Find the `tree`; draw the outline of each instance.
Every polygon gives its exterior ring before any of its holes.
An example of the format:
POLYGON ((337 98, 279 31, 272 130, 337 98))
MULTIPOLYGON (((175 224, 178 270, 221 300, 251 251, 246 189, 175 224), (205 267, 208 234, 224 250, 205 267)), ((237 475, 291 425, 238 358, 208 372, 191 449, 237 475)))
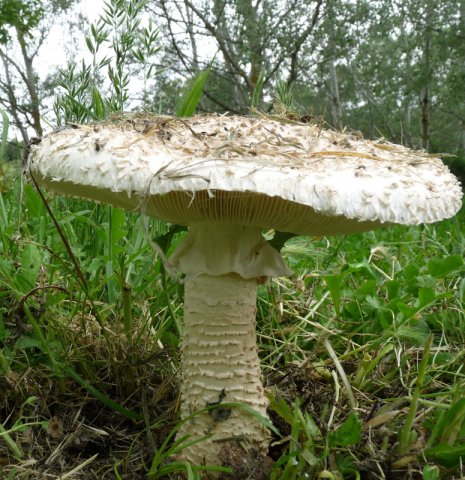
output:
POLYGON ((37 136, 41 136, 43 132, 41 117, 41 100, 40 83, 34 68, 34 62, 57 14, 69 9, 75 0, 49 0, 45 2, 37 0, 4 0, 0 6, 0 57, 5 75, 0 81, 0 103, 11 116, 13 120, 13 124, 18 128, 25 143, 29 142, 28 128, 32 128, 37 136))
MULTIPOLYGON (((465 14, 464 0, 453 0, 446 2, 407 0, 382 0, 375 2, 351 2, 331 0, 337 16, 345 15, 343 24, 350 26, 336 36, 336 48, 330 48, 326 55, 336 57, 337 80, 345 124, 362 131, 370 137, 383 135, 390 140, 433 151, 458 152, 463 151, 464 143, 463 131, 465 107, 465 77, 463 66, 465 59, 463 18, 465 14), (342 48, 342 54, 333 52, 342 48)), ((322 60, 318 62, 322 78, 327 78, 328 74, 323 52, 322 60)), ((321 30, 323 35, 329 35, 329 26, 324 23, 321 30)), ((324 82, 316 90, 313 98, 322 97, 317 90, 326 87, 324 82)), ((327 119, 332 116, 323 111, 327 119)))
POLYGON ((151 3, 149 7, 153 13, 163 20, 165 33, 170 42, 166 59, 175 74, 188 78, 211 63, 212 70, 209 87, 205 92, 210 108, 236 112, 246 112, 259 78, 263 73, 263 90, 269 89, 276 78, 285 78, 290 87, 301 75, 300 64, 300 56, 304 47, 311 43, 315 31, 321 19, 322 0, 307 1, 303 0, 268 1, 256 0, 214 0, 211 6, 199 1, 191 0, 159 0, 151 3), (206 50, 211 51, 211 55, 199 53, 206 50))
POLYGON ((41 17, 44 12, 40 0, 27 0, 23 1, 17 0, 3 0, 0 4, 0 44, 6 44, 11 39, 11 35, 9 31, 9 27, 13 27, 15 30, 19 30, 24 35, 26 34, 38 26, 41 17))

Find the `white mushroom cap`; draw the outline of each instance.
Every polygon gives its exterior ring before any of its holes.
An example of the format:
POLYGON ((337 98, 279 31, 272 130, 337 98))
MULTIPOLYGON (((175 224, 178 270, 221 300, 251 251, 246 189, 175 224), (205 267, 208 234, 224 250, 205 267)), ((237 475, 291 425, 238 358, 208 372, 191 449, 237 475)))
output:
POLYGON ((459 183, 438 158, 383 141, 373 142, 322 129, 317 125, 299 124, 272 117, 198 116, 187 119, 141 115, 121 116, 106 123, 62 129, 45 136, 39 145, 31 145, 26 167, 39 182, 57 193, 86 198, 134 210, 139 210, 170 222, 187 225, 193 222, 215 222, 257 226, 301 234, 324 235, 368 230, 384 224, 410 224, 429 223, 453 216, 461 207, 462 192, 459 183))

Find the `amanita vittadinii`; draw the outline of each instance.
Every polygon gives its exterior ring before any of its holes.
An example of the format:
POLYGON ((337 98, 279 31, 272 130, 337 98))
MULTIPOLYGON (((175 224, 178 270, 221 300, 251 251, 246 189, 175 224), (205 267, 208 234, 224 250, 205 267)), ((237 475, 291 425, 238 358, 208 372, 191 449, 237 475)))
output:
MULTIPOLYGON (((104 123, 69 127, 50 133, 37 144, 31 145, 26 168, 39 184, 56 193, 85 198, 144 213, 174 223, 189 226, 188 233, 170 260, 173 266, 185 275, 184 321, 182 343, 182 399, 181 414, 183 418, 207 406, 225 402, 238 402, 249 405, 265 417, 267 408, 256 345, 255 323, 257 282, 260 278, 287 275, 291 273, 279 254, 262 236, 263 229, 317 236, 364 231, 392 224, 411 225, 434 222, 454 215, 460 209, 462 193, 458 182, 438 158, 383 141, 373 142, 323 129, 317 125, 302 124, 279 118, 207 115, 184 119, 140 114, 124 116, 104 123)), ((246 442, 258 453, 267 452, 269 433, 256 418, 244 409, 234 408, 222 415, 214 415, 211 411, 194 417, 183 425, 180 435, 189 434, 194 438, 208 434, 212 437, 185 450, 182 457, 196 464, 218 464, 222 456, 222 449, 236 438, 246 442)))

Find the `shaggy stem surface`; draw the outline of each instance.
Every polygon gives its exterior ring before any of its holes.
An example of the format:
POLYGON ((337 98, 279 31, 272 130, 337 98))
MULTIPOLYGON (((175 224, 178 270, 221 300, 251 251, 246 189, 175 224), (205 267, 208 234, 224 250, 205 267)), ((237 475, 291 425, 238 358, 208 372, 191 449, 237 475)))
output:
POLYGON ((185 418, 195 412, 209 406, 217 405, 219 407, 193 417, 183 425, 179 435, 190 434, 192 439, 211 434, 211 438, 183 451, 183 458, 195 464, 219 464, 226 455, 231 441, 239 442, 262 453, 266 453, 269 435, 257 418, 240 408, 221 408, 222 403, 239 402, 251 406, 262 415, 266 416, 267 402, 262 384, 260 366, 256 348, 255 320, 257 283, 255 279, 245 280, 235 273, 218 277, 200 275, 187 280, 185 286, 184 326, 182 347, 183 371, 181 393, 182 397, 181 416, 185 418))
POLYGON ((261 277, 288 275, 290 271, 277 251, 266 242, 259 227, 217 224, 196 224, 190 226, 188 234, 171 258, 173 265, 185 273, 184 323, 182 339, 182 360, 181 415, 183 419, 207 407, 215 407, 208 411, 194 416, 181 426, 179 436, 189 434, 192 440, 211 434, 209 439, 184 449, 181 458, 197 465, 228 464, 228 456, 233 450, 243 453, 242 446, 256 457, 267 453, 269 434, 255 414, 238 407, 221 407, 227 403, 241 403, 251 407, 262 416, 266 416, 267 402, 262 384, 259 359, 257 354, 255 324, 257 279, 261 277))

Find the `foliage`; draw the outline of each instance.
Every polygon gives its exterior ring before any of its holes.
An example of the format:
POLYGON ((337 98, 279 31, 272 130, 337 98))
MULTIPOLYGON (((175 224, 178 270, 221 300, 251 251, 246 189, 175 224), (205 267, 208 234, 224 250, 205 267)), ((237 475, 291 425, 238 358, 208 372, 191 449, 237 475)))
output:
MULTIPOLYGON (((465 54, 463 46, 465 9, 462 0, 453 0, 436 5, 432 0, 426 2, 389 0, 352 2, 347 0, 266 2, 241 1, 215 0, 211 8, 199 0, 146 2, 107 0, 105 10, 100 19, 83 35, 92 61, 80 64, 73 58, 58 76, 60 99, 55 109, 58 124, 66 121, 63 115, 66 108, 78 109, 71 99, 78 100, 82 107, 75 117, 82 119, 103 115, 116 108, 143 108, 154 112, 175 113, 180 90, 197 74, 209 67, 211 71, 201 104, 201 110, 247 112, 250 105, 265 111, 278 110, 276 93, 280 82, 293 90, 294 102, 293 108, 299 116, 320 118, 337 128, 352 128, 371 138, 383 136, 390 140, 434 152, 462 154, 465 148, 464 79, 462 64, 465 54)), ((43 2, 17 2, 9 0, 3 4, 30 8, 31 12, 21 17, 32 34, 43 2)), ((71 1, 47 0, 47 11, 66 8, 71 1)), ((17 88, 23 81, 10 66, 11 83, 17 88)), ((57 72, 50 72, 49 87, 56 84, 57 72)), ((17 102, 23 111, 35 102, 17 102)), ((16 108, 13 101, 4 104, 10 112, 16 108)), ((12 123, 25 123, 20 114, 12 123)), ((10 12, 10 24, 19 16, 10 12)), ((40 95, 55 94, 53 87, 40 95)))
POLYGON ((5 44, 12 39, 12 38, 7 28, 11 27, 25 36, 32 36, 33 31, 38 27, 43 19, 45 14, 56 14, 61 11, 66 11, 73 4, 75 0, 49 0, 45 2, 42 0, 3 0, 0 4, 0 44, 5 44))
POLYGON ((11 38, 8 32, 8 27, 13 27, 19 30, 24 34, 28 34, 33 28, 37 27, 44 12, 44 9, 41 1, 37 0, 28 0, 24 1, 16 0, 3 0, 0 4, 0 43, 5 44, 11 38))
POLYGON ((82 122, 107 118, 111 112, 123 110, 128 107, 130 82, 134 65, 143 71, 143 82, 149 80, 156 74, 155 66, 152 62, 159 49, 158 44, 158 32, 150 21, 146 26, 142 25, 141 13, 145 3, 139 1, 107 0, 103 13, 95 23, 91 25, 89 34, 85 37, 87 49, 92 56, 92 64, 87 64, 84 60, 79 67, 73 62, 65 69, 61 69, 56 83, 64 91, 56 97, 54 108, 58 125, 70 122, 82 122), (110 85, 104 85, 103 78, 108 78, 110 85), (109 88, 106 94, 102 92, 109 88))
POLYGON ((24 2, 18 2, 14 0, 8 0, 0 4, 0 17, 5 23, 0 22, 0 57, 2 72, 0 76, 0 104, 9 113, 12 123, 19 131, 25 145, 29 142, 31 128, 37 137, 41 137, 43 133, 42 114, 43 101, 40 81, 35 70, 35 62, 53 24, 53 18, 58 17, 69 9, 76 0, 50 0, 44 1, 28 0, 24 2))

